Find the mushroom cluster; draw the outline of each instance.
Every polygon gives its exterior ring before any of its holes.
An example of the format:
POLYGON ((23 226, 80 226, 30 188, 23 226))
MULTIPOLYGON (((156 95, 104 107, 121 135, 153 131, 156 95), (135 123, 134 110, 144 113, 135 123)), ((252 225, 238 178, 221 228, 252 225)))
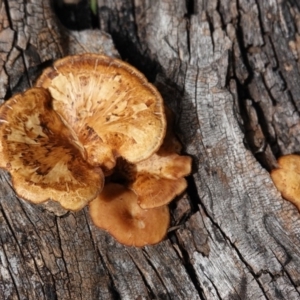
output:
POLYGON ((91 217, 95 225, 108 231, 120 242, 127 245, 142 246, 159 242, 166 234, 170 219, 167 204, 176 196, 184 191, 187 185, 184 177, 191 173, 191 157, 180 155, 181 147, 172 131, 172 115, 164 106, 162 98, 154 86, 150 84, 142 74, 127 63, 103 55, 91 54, 81 54, 61 59, 45 70, 37 81, 36 86, 7 100, 0 108, 0 167, 10 171, 14 188, 19 196, 34 203, 41 203, 49 200, 58 201, 65 209, 76 211, 88 204, 91 217))

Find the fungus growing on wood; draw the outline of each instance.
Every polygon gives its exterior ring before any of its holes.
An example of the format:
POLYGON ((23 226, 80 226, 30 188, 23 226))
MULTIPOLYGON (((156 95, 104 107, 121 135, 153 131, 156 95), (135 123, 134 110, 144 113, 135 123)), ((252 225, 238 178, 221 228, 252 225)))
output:
POLYGON ((21 197, 34 203, 41 203, 50 199, 57 201, 65 208, 69 210, 78 210, 85 206, 89 201, 97 196, 102 189, 104 182, 104 177, 101 169, 93 167, 82 158, 81 151, 78 147, 76 139, 64 124, 59 116, 51 107, 51 96, 45 89, 33 88, 22 94, 17 94, 0 107, 0 167, 10 171, 14 188, 17 194, 21 197))
POLYGON ((96 225, 107 230, 121 242, 127 245, 142 246, 159 242, 166 234, 170 219, 167 204, 177 195, 183 192, 187 185, 185 178, 191 171, 191 157, 180 155, 181 147, 172 130, 173 124, 172 116, 169 110, 164 108, 161 96, 142 74, 131 66, 119 60, 96 54, 86 54, 67 57, 56 61, 52 67, 46 69, 36 83, 37 87, 15 96, 2 105, 0 109, 0 167, 7 169, 11 173, 14 188, 19 196, 34 203, 41 203, 50 199, 59 202, 61 206, 69 210, 78 210, 90 202, 91 217, 96 225), (107 181, 104 187, 104 175, 107 181), (167 128, 166 115, 169 123, 167 128))
POLYGON ((67 126, 73 129, 79 140, 87 152, 87 159, 90 164, 102 167, 108 172, 115 166, 115 158, 120 156, 132 163, 136 163, 149 157, 158 150, 162 143, 166 129, 163 101, 160 95, 141 73, 127 63, 101 55, 91 54, 86 54, 66 57, 55 62, 53 66, 45 70, 35 85, 49 90, 53 98, 52 104, 54 109, 61 117, 67 126))
POLYGON ((160 150, 149 158, 136 164, 136 178, 129 186, 137 193, 140 206, 145 209, 148 208, 152 208, 167 204, 186 189, 187 185, 186 179, 184 177, 191 173, 191 157, 187 156, 181 156, 175 153, 166 154, 162 155, 160 150))
POLYGON ((107 183, 98 197, 93 200, 89 203, 89 213, 94 224, 99 227, 106 230, 120 242, 126 245, 141 247, 146 245, 155 244, 161 241, 166 235, 170 220, 169 211, 168 206, 160 206, 162 207, 147 210, 143 209, 138 205, 137 196, 133 191, 119 184, 113 183, 107 183))
POLYGON ((181 150, 181 146, 173 132, 173 117, 171 112, 166 108, 165 110, 167 118, 167 131, 163 143, 158 151, 150 156, 149 158, 135 164, 131 164, 124 160, 118 160, 112 180, 114 181, 114 179, 118 182, 123 182, 124 186, 133 190, 138 196, 138 202, 142 209, 149 209, 165 205, 172 201, 175 197, 183 192, 187 188, 187 183, 184 177, 191 173, 191 157, 179 155, 181 150))
POLYGON ((278 168, 271 171, 271 177, 275 185, 279 192, 281 192, 283 198, 293 203, 298 209, 300 212, 300 156, 298 155, 292 154, 283 156, 278 159, 278 168))

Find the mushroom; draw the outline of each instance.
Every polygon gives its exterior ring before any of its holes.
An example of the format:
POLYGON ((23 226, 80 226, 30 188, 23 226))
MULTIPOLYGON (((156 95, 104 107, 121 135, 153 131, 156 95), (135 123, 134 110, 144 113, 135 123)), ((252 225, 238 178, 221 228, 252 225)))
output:
POLYGON ((69 210, 79 210, 100 193, 104 183, 104 177, 101 169, 93 167, 84 160, 76 138, 63 123, 60 117, 51 107, 51 97, 47 90, 39 88, 33 88, 22 94, 18 94, 7 101, 0 107, 0 167, 9 171, 12 177, 13 186, 17 194, 21 197, 34 203, 41 203, 51 199, 59 202, 65 208, 69 210))
POLYGON ((187 183, 184 178, 180 178, 176 180, 168 179, 161 177, 153 175, 149 172, 139 173, 136 178, 134 182, 129 186, 138 196, 138 202, 142 209, 149 209, 162 206, 167 204, 171 202, 174 198, 182 193, 187 187, 187 183))
POLYGON ((278 168, 271 171, 271 177, 275 185, 278 190, 282 195, 282 197, 291 202, 297 207, 300 212, 300 156, 293 154, 283 156, 278 159, 278 168))
POLYGON ((148 209, 166 205, 185 190, 187 186, 187 183, 184 177, 191 173, 191 157, 179 155, 181 148, 180 144, 172 131, 173 127, 173 117, 171 112, 169 109, 165 108, 167 119, 167 129, 165 138, 159 150, 148 158, 140 162, 134 164, 130 163, 123 159, 118 160, 114 173, 111 179, 114 182, 121 183, 128 188, 132 189, 138 196, 138 202, 142 209, 148 209))
POLYGON ((137 195, 131 190, 126 188, 122 185, 114 183, 107 183, 104 188, 97 198, 96 198, 89 203, 89 213, 94 224, 99 227, 106 230, 120 242, 126 245, 140 247, 151 244, 155 244, 161 241, 166 235, 170 220, 169 211, 167 206, 146 210, 142 209, 137 202, 137 195))
POLYGON ((191 157, 180 155, 181 146, 172 131, 172 117, 168 109, 164 108, 162 99, 155 87, 151 85, 141 73, 131 66, 119 60, 96 54, 84 54, 66 57, 55 62, 53 67, 47 68, 37 81, 36 86, 24 93, 15 95, 0 107, 0 167, 9 171, 12 177, 13 187, 19 196, 34 203, 42 203, 50 199, 59 202, 64 209, 76 211, 88 204, 91 217, 96 225, 107 230, 121 242, 127 245, 141 246, 158 243, 166 234, 170 219, 167 204, 187 187, 184 177, 191 173, 191 157), (170 123, 166 129, 166 113, 170 123), (105 185, 103 176, 107 176, 105 185))
POLYGON ((90 164, 100 166, 108 174, 115 165, 117 157, 122 157, 131 163, 136 163, 148 158, 159 149, 165 135, 166 123, 162 98, 154 86, 150 84, 144 76, 133 67, 122 61, 97 54, 86 54, 66 57, 55 62, 53 67, 47 68, 35 84, 49 90, 53 98, 53 108, 61 117, 68 128, 72 129, 86 152, 87 160, 90 164))

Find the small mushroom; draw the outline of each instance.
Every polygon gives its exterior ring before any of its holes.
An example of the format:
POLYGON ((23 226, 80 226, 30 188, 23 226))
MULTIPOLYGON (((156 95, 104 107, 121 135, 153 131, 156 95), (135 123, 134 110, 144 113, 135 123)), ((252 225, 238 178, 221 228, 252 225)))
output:
POLYGON ((17 194, 21 197, 34 203, 42 203, 49 199, 57 201, 65 208, 69 210, 79 210, 100 193, 104 183, 104 177, 101 169, 93 167, 83 159, 82 152, 76 139, 64 124, 59 116, 51 107, 51 97, 47 90, 39 88, 33 88, 22 94, 18 94, 7 101, 0 107, 0 167, 10 171, 14 188, 17 194))
POLYGON ((155 244, 161 241, 166 235, 170 220, 169 211, 167 206, 146 210, 142 209, 137 202, 137 195, 131 190, 126 188, 122 185, 114 183, 107 183, 98 197, 93 200, 89 203, 89 213, 94 224, 99 227, 106 230, 120 242, 126 245, 141 247, 146 245, 155 244))
POLYGON ((138 196, 138 202, 142 209, 149 209, 162 206, 167 204, 173 200, 177 196, 181 194, 187 187, 187 181, 183 178, 179 178, 175 180, 157 176, 147 172, 144 173, 138 173, 136 178, 130 187, 138 196))
POLYGON ((275 185, 278 190, 282 195, 282 197, 291 202, 297 207, 300 212, 300 155, 290 154, 292 155, 287 155, 283 156, 278 159, 278 168, 271 171, 271 177, 275 185))
POLYGON ((166 135, 160 149, 149 158, 136 164, 136 170, 137 176, 131 187, 139 196, 138 201, 142 208, 152 208, 167 204, 184 191, 187 187, 187 181, 183 177, 188 176, 191 172, 192 159, 188 156, 180 155, 181 149, 181 145, 173 132, 174 122, 174 116, 171 110, 165 107, 165 111, 167 120, 167 128, 166 135))
POLYGON ((129 163, 124 160, 118 160, 112 180, 116 182, 122 183, 128 188, 132 189, 138 196, 138 202, 142 209, 149 209, 165 205, 172 201, 176 196, 180 194, 186 189, 187 185, 186 179, 184 177, 191 173, 191 157, 179 155, 181 148, 181 146, 173 132, 173 117, 171 111, 166 108, 165 110, 167 118, 167 131, 163 143, 158 151, 150 156, 149 158, 134 164, 129 163))
POLYGON ((55 110, 62 118, 67 126, 73 130, 86 151, 88 163, 102 167, 108 172, 115 166, 115 158, 120 156, 132 163, 136 163, 149 157, 158 150, 162 143, 166 129, 166 123, 162 98, 154 86, 150 84, 144 76, 133 67, 122 61, 97 54, 86 54, 66 57, 55 62, 53 66, 45 70, 35 85, 48 89, 53 97, 53 106, 55 110))

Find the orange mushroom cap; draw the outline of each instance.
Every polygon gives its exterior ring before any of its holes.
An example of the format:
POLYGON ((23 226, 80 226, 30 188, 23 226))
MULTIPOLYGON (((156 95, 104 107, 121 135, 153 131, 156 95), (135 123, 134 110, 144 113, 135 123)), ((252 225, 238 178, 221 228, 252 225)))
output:
POLYGON ((179 178, 175 180, 171 179, 167 179, 162 177, 156 176, 152 174, 147 172, 148 173, 138 173, 136 178, 134 182, 130 186, 133 191, 138 195, 138 202, 142 209, 150 209, 168 204, 170 202, 177 196, 181 194, 187 187, 187 181, 183 178, 179 178))
POLYGON ((136 163, 149 157, 158 150, 162 143, 166 129, 166 123, 162 98, 154 86, 150 84, 144 76, 133 67, 122 61, 97 54, 84 54, 66 57, 55 62, 53 67, 46 69, 38 80, 36 85, 48 89, 53 97, 53 106, 55 110, 62 118, 67 126, 73 129, 81 143, 87 152, 87 159, 92 165, 102 164, 104 155, 110 163, 104 166, 108 170, 114 167, 115 162, 114 157, 123 156, 129 162, 136 163), (88 139, 88 143, 83 141, 88 139), (102 152, 98 153, 99 148, 102 152))
POLYGON ((121 183, 128 188, 132 189, 138 196, 138 202, 142 209, 149 209, 165 205, 172 201, 175 197, 183 192, 187 187, 187 183, 185 178, 183 178, 191 173, 191 157, 187 156, 181 156, 174 153, 164 156, 159 156, 160 150, 149 158, 141 162, 134 164, 129 163, 123 159, 118 159, 116 167, 113 174, 110 179, 112 182, 121 183))
POLYGON ((104 177, 101 170, 91 166, 83 160, 81 151, 77 146, 76 138, 71 134, 58 115, 51 107, 51 96, 45 89, 33 88, 22 94, 16 95, 4 103, 0 108, 0 167, 10 171, 14 188, 17 194, 21 197, 34 203, 40 203, 50 199, 57 201, 65 208, 71 210, 77 210, 83 207, 101 191, 104 183, 104 177))
POLYGON ((137 195, 132 191, 119 184, 113 183, 107 183, 99 196, 89 203, 89 213, 94 224, 99 227, 106 230, 120 242, 126 245, 139 247, 160 242, 166 235, 170 220, 169 211, 167 206, 146 210, 142 209, 137 202, 137 195))
POLYGON ((182 193, 187 188, 187 181, 183 178, 191 173, 191 167, 192 159, 188 156, 182 156, 178 154, 181 150, 181 146, 173 132, 173 117, 171 112, 166 108, 167 123, 168 123, 166 135, 160 149, 149 158, 135 164, 130 164, 123 160, 118 160, 115 173, 121 175, 121 178, 125 178, 125 185, 133 190, 138 196, 138 202, 142 209, 147 209, 157 207, 168 204, 170 202, 178 195, 182 193))
POLYGON ((282 195, 282 197, 291 202, 297 207, 300 212, 300 156, 293 154, 283 156, 278 159, 278 168, 271 171, 271 177, 275 185, 278 190, 282 195))

